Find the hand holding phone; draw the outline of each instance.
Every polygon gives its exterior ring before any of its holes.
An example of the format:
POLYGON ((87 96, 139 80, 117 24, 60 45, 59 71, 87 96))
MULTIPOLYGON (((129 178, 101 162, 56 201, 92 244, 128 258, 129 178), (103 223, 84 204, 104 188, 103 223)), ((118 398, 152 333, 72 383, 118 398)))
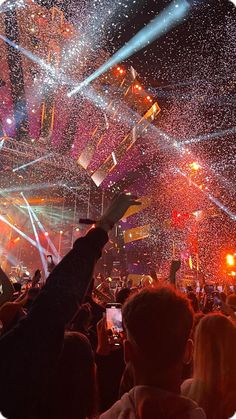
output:
POLYGON ((121 304, 115 303, 108 303, 106 307, 106 325, 109 343, 112 345, 116 346, 120 346, 122 342, 123 338, 123 330, 122 317, 121 304))

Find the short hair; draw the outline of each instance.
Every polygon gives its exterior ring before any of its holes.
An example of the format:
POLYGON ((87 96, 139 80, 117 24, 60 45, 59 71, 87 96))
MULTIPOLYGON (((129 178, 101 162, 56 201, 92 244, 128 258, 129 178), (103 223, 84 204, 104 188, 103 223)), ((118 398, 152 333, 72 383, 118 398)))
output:
POLYGON ((158 286, 154 288, 146 288, 139 293, 131 297, 126 303, 123 309, 123 316, 124 326, 130 337, 139 348, 146 362, 161 369, 169 368, 177 364, 181 359, 184 353, 187 341, 190 335, 193 323, 193 312, 189 300, 183 295, 176 291, 173 287, 167 286, 158 286))
POLYGON ((236 307, 236 294, 231 294, 227 296, 226 300, 226 304, 230 305, 231 306, 236 307))

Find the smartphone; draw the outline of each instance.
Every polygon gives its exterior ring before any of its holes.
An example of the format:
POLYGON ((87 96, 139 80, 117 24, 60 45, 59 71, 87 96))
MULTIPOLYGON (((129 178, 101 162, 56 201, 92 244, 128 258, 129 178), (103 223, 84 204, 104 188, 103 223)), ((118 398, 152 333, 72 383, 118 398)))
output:
POLYGON ((123 336, 122 314, 121 308, 121 304, 115 303, 108 303, 106 306, 106 324, 108 335, 109 343, 110 343, 117 346, 121 344, 123 336))
POLYGON ((47 259, 50 264, 52 261, 52 255, 47 255, 47 259))

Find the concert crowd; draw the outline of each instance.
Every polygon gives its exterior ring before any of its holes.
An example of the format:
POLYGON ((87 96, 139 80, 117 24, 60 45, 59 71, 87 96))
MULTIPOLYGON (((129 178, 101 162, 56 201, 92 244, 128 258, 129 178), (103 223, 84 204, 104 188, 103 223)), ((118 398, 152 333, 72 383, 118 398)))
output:
POLYGON ((25 292, 13 287, 6 274, 1 270, 0 320, 1 324, 0 353, 0 413, 8 419, 163 419, 230 419, 236 411, 236 294, 234 288, 221 290, 205 286, 199 291, 190 287, 184 292, 177 289, 174 278, 180 264, 172 261, 169 280, 163 283, 154 280, 139 287, 126 283, 113 293, 113 301, 108 304, 95 291, 93 275, 95 264, 102 254, 103 248, 108 241, 109 233, 131 205, 140 205, 135 196, 121 193, 110 205, 96 225, 83 237, 76 240, 72 249, 57 266, 53 266, 45 284, 41 285, 39 269, 35 273, 29 288, 25 292))

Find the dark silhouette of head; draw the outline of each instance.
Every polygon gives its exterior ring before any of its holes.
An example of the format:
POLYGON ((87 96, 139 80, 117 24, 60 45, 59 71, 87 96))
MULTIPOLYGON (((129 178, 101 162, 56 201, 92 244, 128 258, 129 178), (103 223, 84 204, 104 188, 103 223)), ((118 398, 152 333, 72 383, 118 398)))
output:
POLYGON ((47 393, 43 400, 41 412, 44 418, 49 419, 55 418, 60 419, 83 419, 93 417, 95 411, 96 399, 95 370, 95 365, 92 350, 88 339, 83 335, 77 332, 67 332, 65 335, 63 349, 57 367, 47 388, 47 393))
POLYGON ((182 369, 184 363, 190 360, 192 352, 192 345, 189 339, 193 323, 193 312, 188 299, 173 288, 169 286, 159 286, 155 288, 147 288, 130 298, 123 307, 123 319, 127 337, 125 344, 125 356, 126 362, 132 365, 135 380, 135 384, 157 385, 172 391, 179 391, 182 369))

